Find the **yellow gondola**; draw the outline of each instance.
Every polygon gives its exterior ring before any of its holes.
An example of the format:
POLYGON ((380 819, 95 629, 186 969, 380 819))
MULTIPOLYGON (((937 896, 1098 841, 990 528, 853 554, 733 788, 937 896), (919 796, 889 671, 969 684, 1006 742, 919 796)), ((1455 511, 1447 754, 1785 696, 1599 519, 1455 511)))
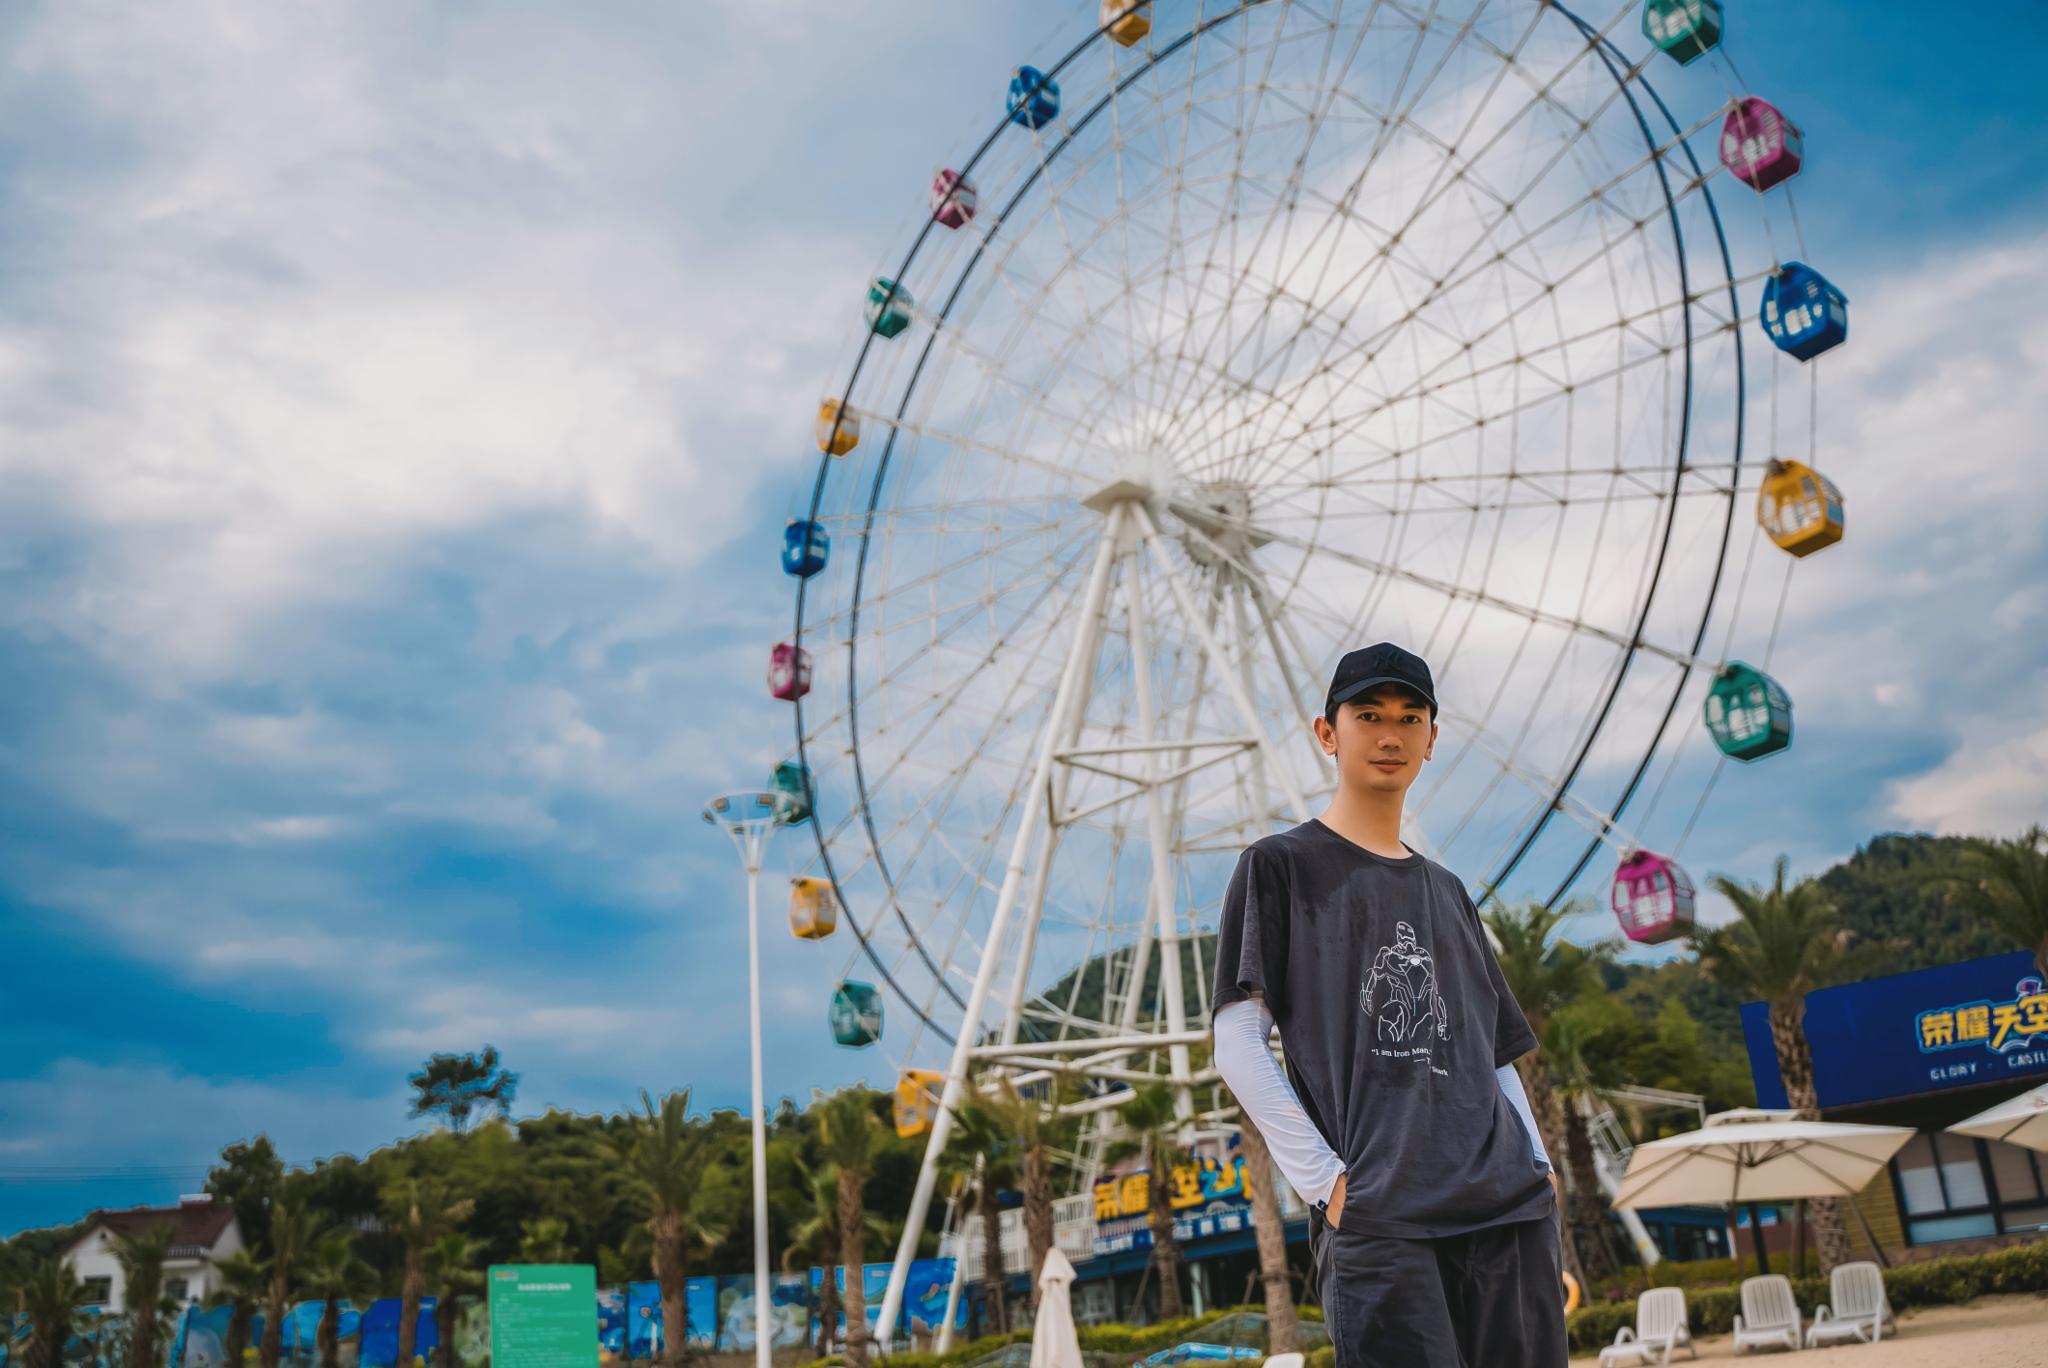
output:
POLYGON ((1800 558, 1841 540, 1844 530, 1843 498, 1838 488, 1827 478, 1799 461, 1773 459, 1769 463, 1758 494, 1758 518, 1761 526, 1779 547, 1800 558))
POLYGON ((860 425, 857 415, 848 408, 843 410, 839 400, 827 398, 821 400, 817 422, 817 442, 821 450, 832 456, 842 456, 854 450, 859 443, 860 425))
POLYGON ((900 1076, 893 1097, 893 1116, 896 1133, 900 1138, 909 1139, 927 1133, 938 1110, 939 1100, 945 1082, 945 1074, 936 1071, 906 1068, 900 1076))
POLYGON ((799 939, 816 940, 828 937, 836 931, 837 907, 830 881, 819 877, 799 876, 791 879, 791 890, 788 908, 790 931, 799 939))
POLYGON ((1148 34, 1151 26, 1149 0, 1102 0, 1100 8, 1100 23, 1107 28, 1110 37, 1120 45, 1130 47, 1148 34))

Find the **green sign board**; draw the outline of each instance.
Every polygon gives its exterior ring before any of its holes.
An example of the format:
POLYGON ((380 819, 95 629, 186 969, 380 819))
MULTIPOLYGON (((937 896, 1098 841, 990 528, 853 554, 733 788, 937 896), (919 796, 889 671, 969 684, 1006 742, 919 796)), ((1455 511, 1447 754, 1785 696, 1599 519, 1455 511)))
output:
POLYGON ((492 1368, 597 1368, 598 1338, 595 1268, 588 1265, 514 1265, 489 1268, 489 1302, 492 1368))

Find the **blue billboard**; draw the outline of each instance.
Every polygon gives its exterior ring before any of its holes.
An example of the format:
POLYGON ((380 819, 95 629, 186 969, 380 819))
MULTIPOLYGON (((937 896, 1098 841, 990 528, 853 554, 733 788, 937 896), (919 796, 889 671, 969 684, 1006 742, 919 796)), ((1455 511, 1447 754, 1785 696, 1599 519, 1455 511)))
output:
MULTIPOLYGON (((1818 1106, 1824 1109, 2048 1076, 2048 987, 2029 952, 2020 951, 1818 990, 1807 996, 1804 1029, 1811 1046, 1818 1106)), ((1740 1015, 1760 1105, 1774 1109, 1789 1106, 1771 1038, 1765 1003, 1745 1003, 1740 1015)))

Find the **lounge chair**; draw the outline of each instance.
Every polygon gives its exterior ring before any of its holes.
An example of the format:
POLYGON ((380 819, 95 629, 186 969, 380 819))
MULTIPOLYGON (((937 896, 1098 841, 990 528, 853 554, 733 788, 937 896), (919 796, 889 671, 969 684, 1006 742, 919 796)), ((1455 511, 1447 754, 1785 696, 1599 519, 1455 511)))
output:
POLYGON ((1788 1277, 1773 1274, 1745 1278, 1740 1287, 1741 1312, 1734 1316, 1734 1341, 1739 1351, 1775 1344, 1797 1351, 1801 1342, 1801 1316, 1788 1277))
POLYGON ((1304 1368, 1306 1356, 1298 1351, 1268 1356, 1265 1360, 1262 1368, 1304 1368))
POLYGON ((1832 1271, 1830 1282, 1830 1303, 1818 1307, 1806 1337, 1807 1346, 1845 1339, 1876 1343, 1888 1325, 1896 1336, 1897 1324, 1889 1304, 1880 1270, 1874 1262, 1861 1261, 1840 1265, 1832 1271))
POLYGON ((1619 1329, 1615 1342, 1601 1350, 1599 1361, 1603 1367, 1633 1363, 1668 1364, 1676 1347, 1684 1346, 1693 1359, 1699 1357, 1688 1332, 1685 1296, 1682 1288, 1660 1287, 1646 1290, 1637 1300, 1636 1327, 1619 1329))

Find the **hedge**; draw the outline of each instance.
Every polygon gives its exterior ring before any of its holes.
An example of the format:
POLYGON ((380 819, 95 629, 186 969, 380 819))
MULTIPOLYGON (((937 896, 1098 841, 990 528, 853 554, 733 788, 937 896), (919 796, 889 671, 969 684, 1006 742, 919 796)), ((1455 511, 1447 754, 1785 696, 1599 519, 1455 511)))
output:
MULTIPOLYGON (((1595 1303, 1634 1299, 1647 1287, 1677 1286, 1686 1288, 1716 1286, 1738 1281, 1754 1272, 1753 1256, 1739 1258, 1724 1258, 1679 1262, 1666 1260, 1649 1267, 1635 1266, 1616 1274, 1595 1280, 1588 1300, 1595 1303)), ((1771 1256, 1771 1272, 1791 1275, 1792 1260, 1788 1254, 1778 1253, 1771 1256)), ((1800 1275, 1817 1276, 1819 1272, 1818 1253, 1809 1248, 1800 1275)))
MULTIPOLYGON (((1919 1306, 1960 1304, 1984 1295, 2004 1293, 2048 1293, 2048 1239, 1984 1254, 1939 1259, 1884 1271, 1888 1302, 1896 1312, 1919 1306)), ((1635 1322, 1635 1301, 1587 1306, 1568 1317, 1569 1342, 1574 1351, 1589 1351, 1611 1343, 1618 1330, 1635 1322)), ((1688 1326, 1695 1336, 1731 1331, 1734 1316, 1740 1309, 1739 1285, 1687 1288, 1688 1326)), ((1795 1298, 1804 1316, 1830 1299, 1828 1280, 1817 1277, 1792 1279, 1795 1298)))

